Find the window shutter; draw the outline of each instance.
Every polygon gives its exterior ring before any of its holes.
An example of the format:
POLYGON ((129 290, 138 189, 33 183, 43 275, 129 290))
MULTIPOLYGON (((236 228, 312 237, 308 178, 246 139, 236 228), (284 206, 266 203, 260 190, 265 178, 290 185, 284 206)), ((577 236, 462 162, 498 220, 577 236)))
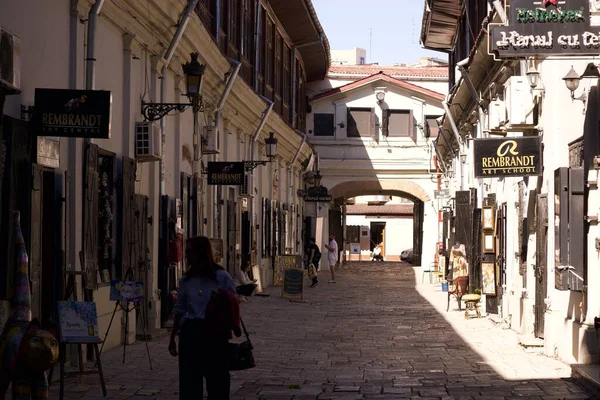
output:
POLYGON ((378 129, 377 129, 375 117, 376 117, 374 108, 372 108, 369 117, 369 127, 370 135, 373 139, 378 140, 378 129))
POLYGON ((314 114, 314 136, 334 136, 334 114, 316 113, 318 114, 314 114))
POLYGON ((94 144, 88 144, 86 155, 85 184, 84 189, 84 216, 83 227, 84 269, 86 276, 86 289, 93 290, 97 289, 98 281, 98 196, 99 184, 98 161, 98 146, 94 144))
POLYGON ((388 137, 407 137, 412 136, 412 131, 410 128, 412 125, 412 111, 406 110, 388 110, 389 119, 388 124, 388 137))
POLYGON ((428 136, 427 137, 433 138, 437 138, 437 137, 439 133, 439 128, 437 122, 437 116, 427 116, 426 119, 426 125, 427 127, 426 132, 428 132, 428 136))

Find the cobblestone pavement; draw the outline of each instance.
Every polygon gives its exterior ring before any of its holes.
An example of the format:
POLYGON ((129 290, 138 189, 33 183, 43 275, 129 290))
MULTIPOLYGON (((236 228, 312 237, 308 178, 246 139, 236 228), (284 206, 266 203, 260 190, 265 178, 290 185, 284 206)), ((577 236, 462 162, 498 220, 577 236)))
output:
MULTIPOLYGON (((446 295, 429 284, 421 284, 421 269, 398 263, 353 263, 339 271, 337 284, 328 284, 328 272, 323 272, 322 281, 316 288, 306 288, 305 303, 290 302, 279 297, 280 288, 268 288, 269 297, 254 297, 250 303, 242 303, 242 312, 254 344, 258 366, 250 370, 237 372, 232 375, 232 399, 321 400, 396 399, 578 399, 595 398, 569 379, 570 367, 556 360, 525 351, 518 345, 515 333, 494 324, 486 318, 465 320, 463 312, 457 312, 455 300, 446 314, 446 295)), ((151 343, 150 350, 155 368, 150 371, 143 343, 128 347, 126 364, 121 363, 122 349, 108 352, 103 357, 110 399, 177 399, 177 361, 167 353, 167 338, 151 343)), ((97 377, 87 377, 68 380, 65 399, 93 399, 102 397, 97 377)), ((58 385, 52 387, 52 398, 57 399, 58 385)))

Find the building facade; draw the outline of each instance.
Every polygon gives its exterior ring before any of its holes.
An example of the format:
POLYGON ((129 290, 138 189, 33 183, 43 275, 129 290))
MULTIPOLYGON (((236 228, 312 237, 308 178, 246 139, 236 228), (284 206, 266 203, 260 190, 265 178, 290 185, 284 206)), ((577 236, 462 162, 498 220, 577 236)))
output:
POLYGON ((323 185, 328 188, 332 199, 330 203, 316 203, 306 206, 306 214, 316 221, 312 228, 319 245, 331 232, 344 239, 345 255, 351 250, 347 228, 346 199, 364 195, 398 196, 413 200, 413 229, 411 239, 418 265, 433 263, 436 250, 437 203, 433 199, 437 185, 432 143, 437 134, 436 119, 444 113, 441 104, 446 95, 431 88, 446 89, 446 72, 444 68, 418 68, 384 67, 374 65, 358 66, 331 66, 327 79, 309 86, 311 110, 307 117, 308 137, 317 154, 317 170, 321 172, 323 185))
MULTIPOLYGON (((306 83, 324 78, 329 62, 329 46, 310 1, 224 0, 185 1, 181 0, 112 2, 84 0, 65 0, 49 4, 29 1, 3 2, 0 8, 2 35, 2 54, 11 54, 11 83, 3 65, 3 117, 0 134, 4 148, 4 174, 0 174, 2 223, 7 225, 13 210, 21 211, 29 254, 34 316, 56 323, 55 302, 64 299, 69 276, 75 277, 80 300, 94 301, 98 307, 100 333, 104 334, 115 309, 117 318, 107 338, 107 348, 119 345, 123 340, 122 313, 109 298, 110 281, 133 278, 144 283, 144 299, 125 335, 130 342, 144 330, 148 337, 156 336, 162 327, 168 326, 178 282, 183 271, 181 245, 188 236, 205 235, 213 239, 221 262, 231 274, 242 262, 252 261, 256 277, 265 286, 273 282, 273 262, 275 255, 297 253, 302 247, 303 201, 286 189, 301 186, 301 172, 314 152, 306 142, 306 83), (35 126, 38 88, 89 90, 88 100, 101 90, 110 92, 110 138, 44 136, 35 126), (200 63, 205 65, 197 125, 191 107, 175 107, 169 115, 150 121, 162 104, 190 104, 183 65, 190 62, 190 53, 197 53, 200 63), (211 163, 217 161, 245 162, 243 185, 209 185, 211 163), (271 133, 277 140, 277 152, 267 159, 265 143, 271 133)), ((2 230, 2 311, 0 323, 5 321, 11 296, 14 259, 9 252, 12 230, 2 230)))
POLYGON ((469 267, 469 291, 480 289, 486 310, 521 334, 523 341, 543 346, 546 354, 570 363, 598 363, 599 345, 595 331, 595 322, 600 313, 597 239, 599 234, 596 217, 598 205, 598 126, 597 68, 591 57, 598 52, 590 43, 585 32, 597 30, 598 2, 583 1, 566 5, 560 10, 548 1, 544 11, 525 21, 527 33, 521 33, 518 11, 537 10, 533 1, 512 1, 513 8, 489 8, 486 3, 468 0, 466 8, 459 2, 428 2, 424 13, 421 40, 424 47, 449 53, 450 93, 444 105, 445 113, 436 142, 437 153, 446 184, 453 195, 444 208, 444 220, 440 226, 441 248, 446 254, 455 243, 466 244, 469 267), (544 15, 565 12, 576 6, 579 27, 568 23, 559 29, 555 23, 545 24, 544 15), (559 33, 562 28, 570 29, 568 41, 559 33), (544 46, 528 41, 536 38, 546 40, 544 46), (479 27, 475 37, 468 28, 479 27), (455 23, 446 23, 449 15, 455 23))

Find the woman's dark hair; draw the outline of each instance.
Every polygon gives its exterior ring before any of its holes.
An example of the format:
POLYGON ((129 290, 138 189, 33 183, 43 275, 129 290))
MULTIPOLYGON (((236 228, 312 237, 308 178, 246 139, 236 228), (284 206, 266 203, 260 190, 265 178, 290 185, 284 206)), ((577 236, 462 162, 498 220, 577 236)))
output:
POLYGON ((215 262, 212 246, 209 239, 204 236, 196 236, 186 240, 186 254, 190 251, 194 253, 195 257, 189 268, 184 274, 186 278, 199 277, 208 277, 216 280, 216 273, 218 270, 223 268, 215 262))

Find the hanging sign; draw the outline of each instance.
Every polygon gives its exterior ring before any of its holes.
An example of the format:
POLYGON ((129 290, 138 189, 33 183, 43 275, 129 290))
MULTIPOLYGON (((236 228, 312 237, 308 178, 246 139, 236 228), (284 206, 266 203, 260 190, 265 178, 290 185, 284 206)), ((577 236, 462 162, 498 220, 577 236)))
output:
POLYGON ((498 139, 474 139, 475 178, 539 176, 542 174, 542 148, 541 137, 537 136, 530 137, 517 137, 498 139))
POLYGON ((437 199, 444 199, 449 198, 451 197, 449 189, 442 189, 438 190, 434 190, 434 198, 437 199))
POLYGON ((512 0, 509 9, 509 25, 497 24, 490 24, 490 33, 488 37, 488 51, 499 59, 541 55, 597 55, 600 48, 600 30, 590 28, 590 9, 589 0, 512 0))
POLYGON ((208 185, 225 185, 240 186, 244 184, 244 162, 208 162, 208 185))
POLYGON ((328 194, 328 189, 323 186, 314 186, 307 189, 304 194, 304 201, 309 202, 328 202, 332 200, 332 196, 328 194))
POLYGON ((39 136, 46 136, 80 138, 110 139, 111 129, 111 110, 112 96, 110 91, 94 90, 46 89, 35 88, 35 102, 33 119, 34 133, 39 136))

